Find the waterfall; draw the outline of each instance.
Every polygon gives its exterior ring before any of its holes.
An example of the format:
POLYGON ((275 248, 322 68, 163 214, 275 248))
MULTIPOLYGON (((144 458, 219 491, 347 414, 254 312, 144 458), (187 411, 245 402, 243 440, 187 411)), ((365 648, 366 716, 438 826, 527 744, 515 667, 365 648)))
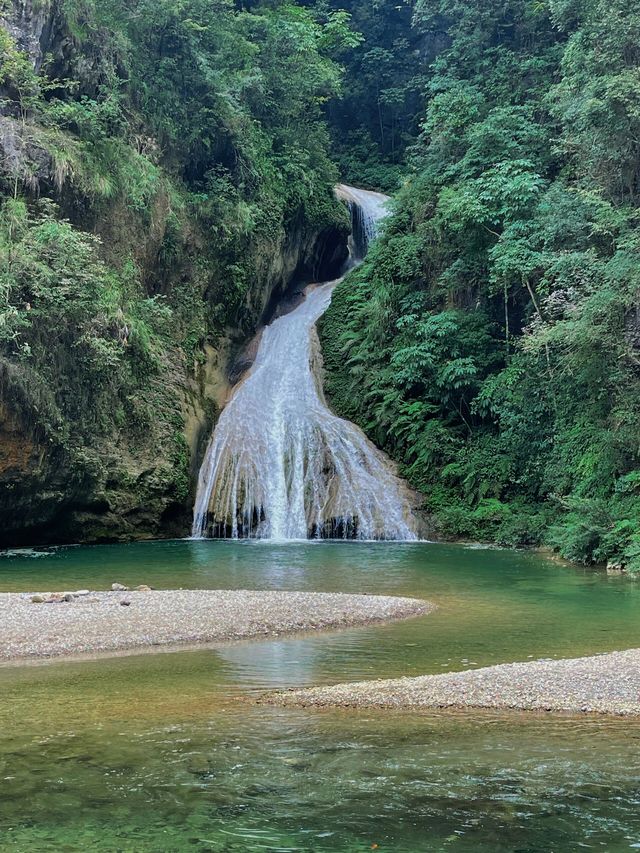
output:
MULTIPOLYGON (((194 512, 193 536, 251 537, 284 540, 311 538, 415 539, 408 492, 388 459, 369 441, 360 429, 330 412, 323 396, 318 369, 320 357, 315 325, 330 303, 333 288, 343 279, 306 287, 304 301, 293 311, 275 320, 263 330, 254 364, 242 381, 237 385, 214 430, 200 472, 194 512)), ((350 250, 354 262, 363 257, 384 212, 385 196, 342 185, 335 192, 351 209, 353 228, 350 250)))
POLYGON ((357 263, 365 257, 369 244, 376 236, 379 222, 385 216, 385 205, 390 199, 385 195, 340 184, 336 188, 336 195, 348 205, 351 214, 352 224, 352 234, 350 238, 350 256, 352 263, 357 263))

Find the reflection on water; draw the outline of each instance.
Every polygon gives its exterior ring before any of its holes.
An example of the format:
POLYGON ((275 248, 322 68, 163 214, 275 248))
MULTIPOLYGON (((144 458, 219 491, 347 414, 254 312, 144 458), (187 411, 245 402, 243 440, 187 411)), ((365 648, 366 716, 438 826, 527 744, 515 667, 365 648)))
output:
POLYGON ((461 668, 512 659, 586 653, 638 645, 638 586, 622 579, 558 566, 535 555, 420 544, 303 543, 275 546, 264 543, 175 542, 58 549, 42 557, 23 553, 0 557, 0 589, 106 588, 115 580, 164 587, 278 588, 386 592, 424 596, 440 604, 431 616, 387 626, 194 651, 0 669, 0 850, 245 850, 355 851, 372 849, 402 851, 512 851, 627 850, 640 848, 640 722, 528 715, 452 714, 416 715, 370 712, 313 712, 255 706, 247 699, 255 690, 461 668))

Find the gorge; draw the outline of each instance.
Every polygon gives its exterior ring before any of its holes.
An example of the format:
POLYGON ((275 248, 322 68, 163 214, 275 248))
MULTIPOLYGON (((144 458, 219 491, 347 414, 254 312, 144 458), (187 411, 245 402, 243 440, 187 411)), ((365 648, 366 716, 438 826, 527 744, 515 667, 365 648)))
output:
POLYGON ((0 5, 0 851, 154 853, 363 853, 541 853, 592 850, 625 853, 640 848, 640 637, 640 320, 640 9, 628 0, 75 0, 7 0, 0 5))
MULTIPOLYGON (((386 232, 362 264, 338 284, 319 328, 326 398, 334 415, 355 425, 390 458, 421 504, 433 536, 489 541, 512 547, 548 547, 570 560, 632 572, 640 565, 638 320, 637 243, 637 119, 630 82, 637 70, 635 12, 621 7, 619 27, 596 0, 571 8, 553 0, 531 12, 525 0, 512 0, 503 8, 442 3, 284 2, 214 0, 189 0, 188 15, 168 3, 79 0, 15 1, 3 10, 0 139, 2 159, 0 378, 0 544, 97 542, 189 534, 201 460, 230 391, 253 361, 242 354, 285 297, 311 282, 336 280, 345 261, 351 227, 345 208, 332 191, 339 180, 395 195, 386 232), (606 62, 595 46, 606 32, 606 62)), ((233 528, 232 513, 223 513, 224 533, 233 528)), ((315 519, 306 533, 324 535, 315 519)))

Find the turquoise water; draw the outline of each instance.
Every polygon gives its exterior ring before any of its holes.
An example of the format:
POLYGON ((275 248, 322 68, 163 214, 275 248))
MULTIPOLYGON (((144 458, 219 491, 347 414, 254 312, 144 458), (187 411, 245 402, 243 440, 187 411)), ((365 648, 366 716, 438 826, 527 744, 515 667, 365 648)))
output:
POLYGON ((625 720, 480 713, 411 714, 341 711, 302 711, 254 705, 253 697, 265 689, 458 669, 510 660, 585 654, 640 645, 640 586, 627 579, 563 566, 538 555, 433 544, 208 542, 179 541, 6 553, 0 556, 0 590, 47 590, 145 583, 158 587, 306 589, 418 595, 436 602, 440 608, 429 616, 387 626, 198 650, 0 669, 0 850, 255 851, 509 851, 630 850, 640 848, 640 723, 625 720))

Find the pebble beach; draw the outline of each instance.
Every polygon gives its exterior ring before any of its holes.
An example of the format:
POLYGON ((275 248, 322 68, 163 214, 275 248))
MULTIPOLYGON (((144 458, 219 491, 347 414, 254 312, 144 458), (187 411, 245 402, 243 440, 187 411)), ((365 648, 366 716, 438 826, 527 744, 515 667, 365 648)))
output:
POLYGON ((409 710, 448 708, 508 709, 622 715, 640 715, 640 649, 629 650, 581 658, 512 663, 452 673, 406 678, 340 684, 333 686, 292 691, 266 696, 264 702, 302 707, 342 707, 404 709, 409 710))
MULTIPOLYGON (((427 614, 435 605, 415 598, 329 593, 231 590, 153 590, 145 586, 132 590, 116 583, 110 591, 83 590, 53 593, 0 593, 0 662, 7 664, 55 658, 129 652, 242 640, 268 639, 292 634, 370 625, 427 614)), ((502 709, 624 715, 640 715, 640 649, 571 659, 549 659, 504 664, 445 674, 341 684, 269 694, 260 701, 287 706, 374 708, 405 710, 457 708, 502 709)))
POLYGON ((385 596, 298 592, 227 590, 152 590, 147 587, 132 591, 115 584, 116 589, 107 592, 87 590, 57 593, 0 593, 0 662, 15 662, 68 656, 150 649, 154 647, 268 638, 303 632, 343 628, 374 624, 426 614, 434 606, 419 599, 385 596))

